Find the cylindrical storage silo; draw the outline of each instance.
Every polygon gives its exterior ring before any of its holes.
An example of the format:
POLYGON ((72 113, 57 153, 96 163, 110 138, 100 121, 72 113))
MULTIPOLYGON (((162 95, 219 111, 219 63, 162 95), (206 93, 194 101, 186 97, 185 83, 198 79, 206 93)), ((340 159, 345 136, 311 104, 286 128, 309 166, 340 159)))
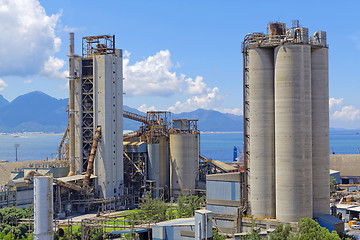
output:
POLYGON ((312 51, 311 70, 312 78, 312 155, 313 166, 312 164, 313 186, 313 216, 316 217, 323 214, 329 214, 329 193, 330 189, 329 182, 329 108, 328 77, 328 48, 313 48, 312 51))
POLYGON ((159 197, 159 186, 160 188, 159 181, 160 183, 159 178, 160 174, 159 173, 159 144, 147 144, 148 156, 148 169, 147 167, 148 173, 148 179, 152 181, 155 181, 155 185, 154 185, 157 189, 154 191, 153 192, 155 196, 155 197, 159 197))
POLYGON ((275 144, 276 200, 276 217, 282 222, 294 222, 305 217, 312 217, 312 179, 311 138, 311 123, 308 122, 311 116, 311 75, 308 68, 311 61, 310 56, 310 46, 306 45, 282 45, 275 48, 274 56, 275 66, 275 144))
POLYGON ((34 180, 34 239, 45 240, 53 239, 53 182, 52 178, 48 177, 35 177, 34 180))
POLYGON ((173 195, 191 193, 195 193, 194 191, 196 187, 196 180, 198 179, 199 157, 199 134, 183 133, 181 134, 170 134, 170 185, 171 191, 173 195))
POLYGON ((248 51, 248 67, 249 101, 250 105, 249 112, 249 148, 250 156, 249 161, 250 175, 249 182, 250 186, 249 193, 251 215, 259 217, 275 217, 275 143, 274 92, 274 52, 272 48, 250 48, 248 51))
POLYGON ((169 141, 168 137, 164 136, 160 136, 162 137, 159 137, 159 173, 160 171, 159 178, 159 186, 163 188, 165 192, 170 186, 170 172, 169 153, 169 141))

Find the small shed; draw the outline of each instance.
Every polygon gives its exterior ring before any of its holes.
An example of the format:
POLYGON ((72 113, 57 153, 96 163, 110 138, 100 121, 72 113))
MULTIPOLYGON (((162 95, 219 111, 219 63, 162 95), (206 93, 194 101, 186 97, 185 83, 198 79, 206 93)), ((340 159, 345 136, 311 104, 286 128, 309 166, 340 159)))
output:
POLYGON ((336 232, 340 233, 344 232, 344 222, 337 218, 331 215, 327 214, 323 215, 320 215, 318 218, 319 225, 326 228, 331 232, 335 230, 336 232))

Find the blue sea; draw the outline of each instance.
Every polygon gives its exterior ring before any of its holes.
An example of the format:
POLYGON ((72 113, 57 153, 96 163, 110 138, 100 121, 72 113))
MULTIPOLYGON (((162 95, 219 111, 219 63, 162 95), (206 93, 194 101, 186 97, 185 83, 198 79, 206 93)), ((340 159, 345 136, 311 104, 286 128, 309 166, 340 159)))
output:
MULTIPOLYGON (((62 137, 62 134, 21 134, 17 135, 0 135, 0 161, 15 161, 15 157, 16 153, 15 144, 20 144, 17 150, 18 154, 18 161, 47 159, 54 158, 58 146, 62 137)), ((233 160, 233 153, 234 145, 240 151, 242 151, 243 133, 200 133, 200 153, 205 156, 217 160, 228 162, 233 160)), ((330 133, 330 152, 334 152, 336 154, 357 154, 360 150, 360 130, 332 130, 330 133)))

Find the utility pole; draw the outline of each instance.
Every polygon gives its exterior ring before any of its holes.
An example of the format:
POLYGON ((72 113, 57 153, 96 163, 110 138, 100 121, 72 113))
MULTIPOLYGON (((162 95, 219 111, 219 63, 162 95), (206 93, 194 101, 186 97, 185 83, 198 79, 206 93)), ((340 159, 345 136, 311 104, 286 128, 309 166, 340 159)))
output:
POLYGON ((16 162, 18 160, 17 149, 19 148, 20 144, 15 144, 16 154, 16 162))

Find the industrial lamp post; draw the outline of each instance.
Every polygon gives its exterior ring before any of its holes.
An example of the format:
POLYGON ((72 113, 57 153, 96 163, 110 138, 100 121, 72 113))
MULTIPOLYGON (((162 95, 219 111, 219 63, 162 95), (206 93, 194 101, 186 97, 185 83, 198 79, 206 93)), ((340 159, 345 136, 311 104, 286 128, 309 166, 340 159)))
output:
POLYGON ((18 147, 19 149, 20 144, 15 144, 16 154, 16 162, 18 160, 17 151, 18 147))

